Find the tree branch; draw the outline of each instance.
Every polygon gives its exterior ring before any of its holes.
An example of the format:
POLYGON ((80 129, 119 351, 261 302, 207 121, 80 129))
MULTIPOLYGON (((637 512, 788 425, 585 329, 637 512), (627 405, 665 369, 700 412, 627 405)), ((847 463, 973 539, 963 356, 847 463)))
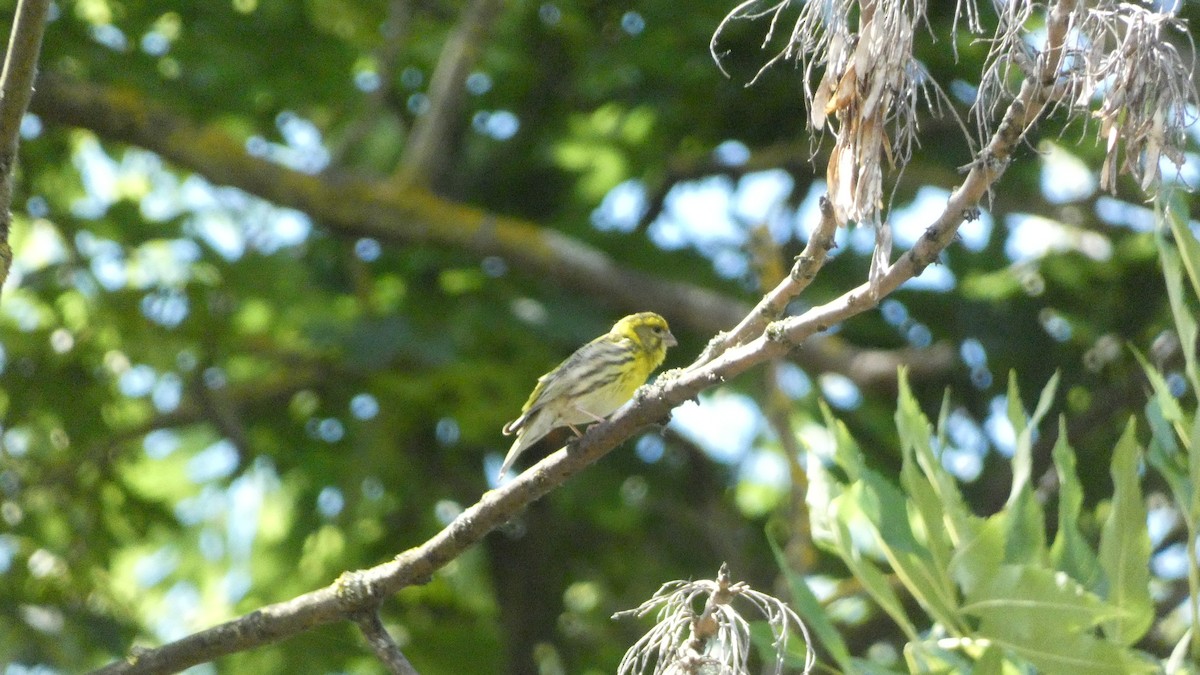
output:
POLYGON ((470 70, 478 60, 492 26, 504 6, 504 0, 473 0, 464 12, 461 23, 448 38, 444 45, 430 82, 429 93, 429 108, 417 118, 403 153, 397 178, 402 185, 411 183, 428 186, 438 166, 449 154, 449 140, 455 123, 461 121, 466 93, 465 82, 470 70))
MULTIPOLYGON (((381 30, 383 41, 374 54, 379 85, 364 97, 363 108, 356 119, 347 125, 340 137, 330 143, 330 166, 343 166, 349 153, 365 140, 381 113, 385 111, 385 103, 393 91, 395 72, 411 21, 413 9, 409 0, 390 0, 386 18, 381 30)), ((402 127, 403 121, 393 114, 387 122, 402 127)))
POLYGON ((29 105, 50 0, 19 0, 17 7, 3 70, 0 76, 0 288, 7 279, 12 261, 12 252, 9 241, 14 170, 19 142, 19 134, 21 122, 29 105))
POLYGON ((832 207, 827 197, 823 196, 820 201, 821 219, 801 254, 797 257, 791 272, 770 291, 766 293, 756 306, 730 331, 720 334, 709 343, 696 362, 703 363, 729 348, 761 333, 767 323, 783 316, 789 302, 805 290, 826 261, 829 252, 833 247, 837 226, 832 207))
POLYGON ((377 608, 371 608, 361 612, 355 617, 355 621, 375 654, 393 675, 419 675, 415 669, 400 650, 397 644, 382 624, 377 608))
MULTIPOLYGON (((465 250, 480 257, 501 256, 523 273, 552 279, 559 285, 626 312, 653 310, 665 315, 672 324, 709 336, 737 324, 750 309, 746 303, 695 285, 660 279, 647 273, 620 266, 604 252, 561 233, 522 219, 499 215, 442 198, 418 186, 405 186, 331 171, 320 175, 304 174, 247 154, 242 143, 219 130, 199 127, 130 90, 109 90, 87 83, 69 82, 43 74, 31 106, 45 121, 87 128, 107 139, 143 147, 218 184, 234 186, 280 205, 302 210, 339 236, 372 238, 394 245, 437 245, 465 250)), ((789 357, 799 365, 813 373, 832 371, 848 376, 864 391, 895 393, 897 365, 907 366, 914 381, 945 377, 958 361, 954 349, 946 344, 924 349, 879 350, 858 348, 832 336, 820 336, 789 357)))

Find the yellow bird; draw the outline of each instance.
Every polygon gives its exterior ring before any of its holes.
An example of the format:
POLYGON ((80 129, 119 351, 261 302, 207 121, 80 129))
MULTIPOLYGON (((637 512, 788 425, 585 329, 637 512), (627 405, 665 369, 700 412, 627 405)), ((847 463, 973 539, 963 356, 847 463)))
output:
POLYGON ((601 421, 625 403, 663 361, 668 347, 678 344, 665 319, 653 312, 642 312, 621 318, 609 332, 582 346, 553 370, 540 377, 520 416, 503 427, 504 435, 518 434, 498 472, 501 479, 522 452, 554 429, 565 425, 581 436, 575 425, 601 421))

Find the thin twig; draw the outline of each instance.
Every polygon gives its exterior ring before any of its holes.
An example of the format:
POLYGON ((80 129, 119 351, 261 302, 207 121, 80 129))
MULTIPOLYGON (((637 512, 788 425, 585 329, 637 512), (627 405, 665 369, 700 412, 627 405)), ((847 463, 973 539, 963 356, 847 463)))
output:
POLYGON ((397 644, 382 623, 377 608, 370 608, 357 614, 354 619, 372 650, 379 659, 393 675, 418 675, 418 673, 404 655, 397 644))
POLYGON ((791 272, 773 289, 764 295, 757 305, 732 330, 720 334, 711 341, 693 365, 701 365, 733 346, 741 344, 750 338, 759 335, 768 323, 782 317, 789 302, 805 290, 826 261, 829 252, 834 246, 837 224, 829 199, 823 196, 820 201, 820 221, 810 236, 805 248, 797 258, 791 272))
POLYGON ((9 242, 14 169, 16 160, 21 122, 29 106, 50 0, 19 0, 17 7, 3 70, 0 76, 0 288, 7 279, 12 261, 12 252, 9 242))

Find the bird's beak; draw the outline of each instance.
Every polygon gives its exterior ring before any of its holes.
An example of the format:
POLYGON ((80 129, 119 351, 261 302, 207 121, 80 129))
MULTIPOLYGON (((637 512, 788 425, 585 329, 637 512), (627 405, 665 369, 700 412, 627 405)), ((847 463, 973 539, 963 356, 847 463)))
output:
POLYGON ((664 344, 670 347, 677 346, 678 343, 676 338, 668 331, 664 337, 664 344))

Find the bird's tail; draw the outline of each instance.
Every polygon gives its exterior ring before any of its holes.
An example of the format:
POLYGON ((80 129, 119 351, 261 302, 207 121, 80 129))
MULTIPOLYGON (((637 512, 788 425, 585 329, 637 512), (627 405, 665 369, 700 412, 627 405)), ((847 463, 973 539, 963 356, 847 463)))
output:
POLYGON ((521 430, 514 441, 507 454, 497 476, 498 480, 503 479, 518 457, 523 451, 533 441, 526 442, 527 435, 524 430, 521 430))

